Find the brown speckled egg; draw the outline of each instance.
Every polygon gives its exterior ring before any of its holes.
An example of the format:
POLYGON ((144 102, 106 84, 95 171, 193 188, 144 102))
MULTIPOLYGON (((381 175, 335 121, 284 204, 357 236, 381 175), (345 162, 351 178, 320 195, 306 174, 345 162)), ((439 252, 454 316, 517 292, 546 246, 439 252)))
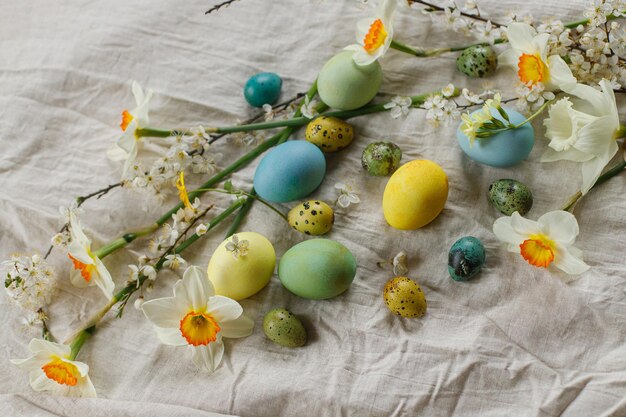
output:
POLYGON ((418 318, 425 314, 427 307, 425 296, 419 285, 414 281, 406 277, 395 277, 387 282, 384 288, 383 295, 386 306, 395 314, 403 317, 412 318, 418 318))
POLYGON ((288 212, 288 219, 290 226, 299 231, 308 235, 323 235, 331 230, 334 222, 334 213, 332 208, 327 204, 322 201, 316 200, 310 200, 296 206, 288 212))
POLYGON ((309 122, 306 129, 305 136, 307 141, 319 147, 323 152, 328 153, 336 152, 348 146, 354 140, 354 128, 348 123, 340 119, 332 117, 321 116, 309 122))

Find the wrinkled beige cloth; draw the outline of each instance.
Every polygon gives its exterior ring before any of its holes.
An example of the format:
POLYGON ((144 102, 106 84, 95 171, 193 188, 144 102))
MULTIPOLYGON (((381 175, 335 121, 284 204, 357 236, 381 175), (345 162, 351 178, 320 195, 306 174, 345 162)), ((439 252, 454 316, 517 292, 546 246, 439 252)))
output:
MULTIPOLYGON (((515 254, 507 253, 490 231, 497 214, 485 198, 487 185, 498 178, 515 178, 529 185, 536 196, 530 219, 560 207, 579 188, 580 168, 572 162, 541 164, 538 160, 546 146, 540 121, 535 123, 537 143, 529 159, 513 169, 497 169, 475 164, 463 156, 455 141, 455 125, 436 129, 427 124, 424 111, 414 110, 406 119, 392 120, 387 113, 353 120, 359 136, 350 149, 328 157, 328 174, 314 198, 336 200, 335 182, 349 182, 359 193, 362 203, 338 212, 331 236, 355 253, 360 268, 349 292, 328 301, 303 300, 284 290, 275 275, 267 288, 241 304, 257 324, 252 337, 227 341, 224 362, 212 376, 195 369, 187 350, 160 345, 150 324, 130 305, 121 320, 109 315, 78 358, 88 364, 99 399, 59 399, 32 392, 26 375, 9 363, 9 359, 28 357, 27 342, 39 332, 25 326, 21 311, 0 295, 0 416, 13 416, 289 416, 302 415, 409 416, 626 416, 626 269, 623 246, 626 216, 626 177, 617 177, 591 193, 576 210, 580 225, 579 245, 592 269, 573 282, 565 282, 566 276, 531 267, 515 254), (449 175, 450 195, 444 211, 430 226, 405 233, 387 227, 381 212, 381 196, 387 179, 367 177, 359 164, 363 146, 375 140, 392 140, 404 150, 403 162, 422 157, 438 162, 449 175), (392 271, 378 268, 376 262, 391 258, 402 249, 409 254, 410 275, 422 285, 428 300, 428 314, 420 320, 403 320, 389 314, 380 294, 392 271), (489 258, 480 276, 468 284, 451 281, 446 268, 448 250, 455 240, 470 234, 483 240, 489 258), (261 331, 264 312, 282 306, 302 317, 309 331, 309 343, 302 349, 286 349, 270 343, 261 331)), ((256 71, 275 71, 283 77, 283 99, 306 90, 327 58, 354 41, 354 24, 367 13, 354 1, 241 0, 211 16, 203 14, 215 1, 36 1, 0 2, 0 259, 14 252, 44 251, 60 224, 58 206, 69 205, 74 197, 118 181, 122 165, 108 161, 104 153, 118 137, 120 110, 132 106, 131 79, 155 91, 150 124, 161 127, 228 124, 255 114, 242 99, 242 84, 256 71)), ((456 71, 452 55, 420 60, 391 50, 383 61, 385 72, 382 93, 411 95, 439 88, 451 82, 477 90, 493 86, 510 98, 513 72, 487 80, 471 80, 456 71)), ((176 201, 174 195, 163 205, 132 191, 118 190, 85 204, 82 221, 98 245, 129 228, 149 223, 176 201)), ((50 311, 52 332, 62 341, 105 302, 98 289, 79 290, 68 283, 69 260, 57 249, 50 258, 60 277, 60 290, 50 311)), ((396 39, 418 46, 464 44, 472 41, 431 23, 429 18, 414 10, 397 18, 396 39)), ((306 237, 291 230, 265 207, 257 203, 241 229, 260 232, 274 243, 278 256, 306 237)), ((583 0, 492 1, 493 17, 514 9, 541 17, 557 16, 565 21, 581 17, 583 0)), ((128 276, 127 266, 146 248, 143 240, 105 260, 119 288, 128 276)), ((223 225, 183 256, 194 264, 205 265, 227 229, 223 225)), ((169 295, 178 274, 164 271, 149 298, 169 295)), ((224 155, 221 167, 247 150, 223 140, 214 147, 224 155)), ((232 177, 236 186, 250 186, 256 163, 232 177)), ((220 209, 230 201, 212 196, 220 209)), ((200 184, 200 176, 189 176, 190 185, 200 184)))

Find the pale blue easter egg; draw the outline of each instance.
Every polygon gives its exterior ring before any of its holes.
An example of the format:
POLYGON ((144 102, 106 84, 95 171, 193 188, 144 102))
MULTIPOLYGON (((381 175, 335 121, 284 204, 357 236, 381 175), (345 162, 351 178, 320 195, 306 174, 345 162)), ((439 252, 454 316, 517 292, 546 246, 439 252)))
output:
MULTIPOLYGON (((466 135, 461 132, 460 127, 457 130, 457 136, 458 142, 462 150, 470 159, 483 164, 496 167, 508 167, 516 165, 528 157, 534 145, 534 130, 529 122, 519 128, 498 133, 493 136, 486 138, 476 138, 472 146, 466 135)), ((524 121, 526 117, 516 111, 509 109, 505 109, 512 123, 518 124, 524 121)), ((494 109, 492 109, 492 115, 499 120, 504 121, 503 117, 494 109)), ((473 113, 482 112, 482 108, 473 113)))
POLYGON ((356 260, 353 254, 343 245, 335 241, 327 239, 313 239, 299 243, 288 250, 280 260, 278 271, 279 277, 283 285, 291 292, 301 297, 309 299, 326 299, 334 297, 346 291, 352 283, 356 273, 356 260))
POLYGON ((261 107, 265 104, 269 104, 271 105, 277 102, 281 92, 282 80, 280 76, 274 73, 268 72, 261 72, 263 73, 258 73, 249 78, 244 87, 244 96, 247 102, 252 106, 257 107, 261 107))
POLYGON ((323 102, 333 108, 341 110, 352 110, 363 106, 372 100, 377 93, 382 82, 383 74, 380 64, 376 61, 369 65, 359 66, 353 61, 353 51, 343 51, 331 58, 323 67, 319 74, 317 82, 318 93, 323 102))
POLYGON ((267 153, 257 167, 254 178, 254 188, 260 197, 272 202, 288 202, 304 198, 314 191, 322 183, 326 170, 326 162, 322 151, 316 146, 304 140, 292 140, 279 145, 267 153))

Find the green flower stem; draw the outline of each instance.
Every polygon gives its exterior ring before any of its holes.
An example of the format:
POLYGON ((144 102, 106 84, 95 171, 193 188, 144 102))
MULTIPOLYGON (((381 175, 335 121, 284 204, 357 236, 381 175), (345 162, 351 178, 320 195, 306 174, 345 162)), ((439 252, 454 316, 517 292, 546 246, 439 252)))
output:
POLYGON ((167 130, 152 128, 140 128, 135 131, 136 137, 157 137, 166 138, 171 136, 175 136, 178 133, 184 132, 184 130, 167 130))
POLYGON ((92 326, 85 329, 78 333, 76 337, 71 341, 70 347, 71 351, 69 359, 71 360, 75 360, 80 350, 89 337, 92 335, 95 330, 95 326, 92 326))
POLYGON ((131 232, 126 233, 121 237, 111 242, 110 243, 94 252, 94 255, 101 259, 123 247, 127 246, 131 242, 140 237, 151 234, 161 226, 159 224, 155 223, 143 229, 131 232))
POLYGON ((242 190, 234 190, 230 191, 225 189, 214 188, 210 189, 200 189, 197 191, 210 192, 216 192, 225 194, 236 195, 241 195, 246 196, 246 200, 251 198, 257 200, 268 207, 275 212, 286 221, 288 222, 287 216, 279 210, 272 205, 271 203, 257 195, 253 188, 251 192, 247 192, 242 190))
MULTIPOLYGON (((626 168, 626 161, 622 160, 622 161, 607 171, 599 177, 591 188, 592 189, 600 185, 608 180, 613 177, 623 172, 626 168)), ((562 210, 571 212, 575 206, 580 200, 583 196, 581 192, 579 191, 571 197, 566 205, 563 206, 562 210)))
MULTIPOLYGON (((70 347, 72 348, 71 359, 75 359, 78 353, 89 336, 95 332, 97 325, 101 320, 111 309, 114 305, 128 297, 140 288, 148 278, 140 274, 138 278, 138 283, 134 282, 128 284, 113 296, 105 306, 92 317, 88 320, 86 325, 80 330, 67 340, 71 341, 70 347)), ((220 214, 207 223, 207 233, 215 227, 239 208, 245 204, 243 200, 238 200, 220 214)), ((173 249, 172 253, 178 254, 194 243, 204 235, 201 236, 194 233, 192 236, 182 242, 173 249)), ((163 267, 166 257, 162 257, 153 268, 158 271, 163 267)))
POLYGON ((552 104, 553 100, 548 100, 539 108, 530 116, 519 124, 512 124, 512 129, 516 129, 530 122, 543 112, 550 104, 552 104))
POLYGON ((242 222, 245 218, 252 207, 255 200, 256 192, 253 187, 250 193, 250 196, 246 198, 243 206, 239 210, 233 221, 230 226, 225 235, 225 239, 227 239, 237 232, 242 222))

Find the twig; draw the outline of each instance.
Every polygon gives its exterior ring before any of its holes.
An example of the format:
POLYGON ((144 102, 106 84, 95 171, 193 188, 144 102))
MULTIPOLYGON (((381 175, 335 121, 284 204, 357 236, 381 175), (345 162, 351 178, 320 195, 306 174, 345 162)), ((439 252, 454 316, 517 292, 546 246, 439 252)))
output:
MULTIPOLYGON (((479 15, 474 15, 464 12, 459 9, 460 15, 476 20, 478 20, 486 23, 491 21, 491 25, 499 28, 507 26, 483 17, 479 15)), ((430 11, 439 11, 444 12, 446 8, 432 4, 422 0, 409 0, 409 3, 415 3, 423 5, 431 9, 430 11)))
POLYGON ((210 9, 205 12, 205 15, 209 14, 215 11, 217 11, 223 7, 230 5, 230 4, 235 2, 239 0, 228 0, 214 6, 210 9))

